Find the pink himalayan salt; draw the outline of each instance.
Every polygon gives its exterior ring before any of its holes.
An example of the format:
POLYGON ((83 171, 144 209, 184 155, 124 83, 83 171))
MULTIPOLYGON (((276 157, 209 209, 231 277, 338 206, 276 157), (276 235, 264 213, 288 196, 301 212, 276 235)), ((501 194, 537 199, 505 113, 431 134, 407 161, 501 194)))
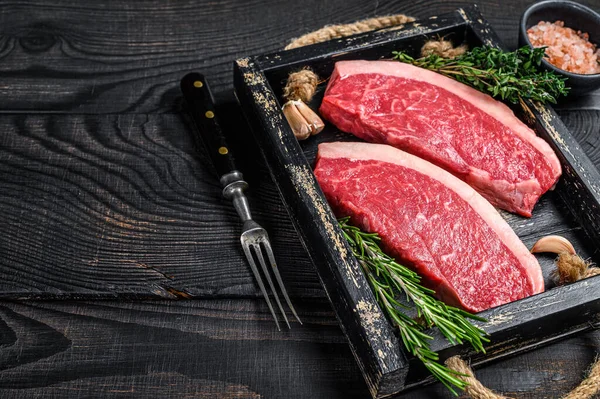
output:
POLYGON ((598 54, 600 50, 596 50, 596 45, 589 42, 589 35, 564 26, 564 21, 557 21, 553 23, 541 21, 538 24, 527 30, 528 37, 534 47, 538 47, 547 46, 546 53, 547 60, 555 66, 559 68, 573 73, 584 74, 591 74, 600 73, 600 67, 598 61, 598 54))

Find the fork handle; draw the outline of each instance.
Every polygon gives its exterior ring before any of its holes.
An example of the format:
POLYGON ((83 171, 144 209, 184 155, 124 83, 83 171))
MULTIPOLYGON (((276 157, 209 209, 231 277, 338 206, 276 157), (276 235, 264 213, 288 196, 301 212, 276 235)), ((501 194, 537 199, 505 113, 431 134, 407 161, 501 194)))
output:
POLYGON ((196 134, 204 144, 211 158, 213 164, 220 178, 229 173, 236 170, 234 159, 219 123, 212 94, 208 83, 204 75, 197 73, 188 73, 181 81, 180 86, 185 100, 188 106, 188 111, 196 127, 196 134))
POLYGON ((248 188, 248 184, 244 181, 242 173, 237 170, 233 156, 228 146, 224 135, 219 123, 215 109, 213 96, 206 78, 201 73, 190 73, 183 78, 180 84, 182 93, 189 108, 189 112, 196 127, 195 134, 201 139, 210 155, 213 164, 219 176, 223 191, 223 196, 233 202, 234 207, 244 223, 252 220, 249 204, 244 192, 248 188))

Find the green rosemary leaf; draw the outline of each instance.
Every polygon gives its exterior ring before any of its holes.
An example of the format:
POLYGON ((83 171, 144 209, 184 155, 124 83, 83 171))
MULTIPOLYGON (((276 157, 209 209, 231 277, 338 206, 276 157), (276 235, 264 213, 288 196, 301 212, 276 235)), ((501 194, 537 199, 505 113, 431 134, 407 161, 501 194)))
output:
POLYGON ((463 310, 445 304, 433 297, 434 291, 420 285, 420 275, 398 263, 394 259, 383 252, 379 246, 380 237, 376 234, 363 232, 358 228, 349 224, 349 217, 338 219, 344 235, 352 250, 353 254, 360 263, 378 302, 391 321, 398 327, 401 339, 406 349, 423 363, 425 367, 451 391, 456 395, 456 388, 463 390, 467 384, 459 377, 463 374, 458 373, 439 363, 438 355, 430 349, 430 343, 433 338, 424 332, 425 328, 436 326, 447 340, 453 343, 469 342, 476 351, 485 352, 483 342, 489 342, 484 331, 478 327, 470 323, 469 319, 480 321, 486 320, 463 310), (403 312, 410 309, 395 298, 403 294, 409 303, 413 304, 420 322, 403 312))

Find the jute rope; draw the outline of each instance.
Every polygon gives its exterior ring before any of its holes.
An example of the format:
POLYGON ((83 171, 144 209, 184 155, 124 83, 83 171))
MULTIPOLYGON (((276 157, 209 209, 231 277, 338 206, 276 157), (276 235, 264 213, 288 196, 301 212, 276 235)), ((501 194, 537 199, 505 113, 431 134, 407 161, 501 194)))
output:
POLYGON ((589 399, 595 396, 599 390, 600 386, 600 359, 597 359, 591 368, 587 378, 583 380, 581 384, 566 395, 561 399, 589 399))
POLYGON ((422 57, 428 56, 434 54, 438 55, 444 58, 453 58, 463 54, 468 50, 466 43, 456 47, 453 46, 452 42, 442 39, 438 40, 431 40, 425 43, 422 47, 420 53, 422 57))
MULTIPOLYGON (((470 384, 465 389, 466 394, 473 399, 512 399, 496 393, 482 385, 476 378, 468 364, 457 355, 446 360, 445 364, 451 369, 466 375, 468 377, 459 377, 470 384)), ((561 399, 590 399, 594 397, 600 389, 600 359, 597 359, 592 366, 588 375, 578 386, 566 395, 561 399)))
POLYGON ((557 269, 553 272, 553 276, 559 285, 571 283, 581 279, 591 277, 600 274, 600 268, 592 267, 591 263, 583 259, 577 255, 570 254, 566 252, 560 253, 556 261, 557 269))
POLYGON ((293 40, 284 48, 287 50, 321 42, 353 35, 387 27, 395 26, 414 21, 415 18, 401 14, 397 14, 366 19, 349 24, 335 25, 326 26, 316 31, 311 32, 293 40))
POLYGON ((473 372, 466 362, 458 356, 453 356, 445 361, 446 366, 451 369, 462 374, 466 375, 466 377, 458 377, 469 384, 465 389, 465 391, 472 399, 510 399, 510 398, 496 393, 486 387, 475 377, 473 372))
POLYGON ((289 101, 299 100, 308 103, 312 98, 318 84, 318 77, 311 69, 305 69, 289 74, 286 86, 284 88, 283 96, 289 101))

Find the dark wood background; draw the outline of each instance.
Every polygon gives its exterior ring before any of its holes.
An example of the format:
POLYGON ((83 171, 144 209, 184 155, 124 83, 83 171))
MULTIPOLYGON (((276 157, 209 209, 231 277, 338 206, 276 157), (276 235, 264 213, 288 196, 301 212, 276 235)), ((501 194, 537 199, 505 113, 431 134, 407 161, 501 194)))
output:
MULTIPOLYGON (((58 397, 337 398, 368 398, 368 392, 316 275, 296 235, 232 95, 232 59, 279 49, 290 39, 323 25, 400 12, 421 18, 453 10, 471 2, 451 1, 337 1, 218 0, 209 2, 145 1, 0 1, 0 294, 0 398, 58 397), (189 71, 202 71, 211 80, 227 130, 251 188, 250 199, 256 218, 269 230, 284 280, 305 324, 278 333, 239 248, 239 224, 232 206, 220 197, 220 189, 203 150, 194 148, 187 119, 181 113, 180 78, 189 71)), ((600 348, 600 332, 591 332, 482 368, 476 373, 487 386, 520 398, 556 398, 576 385, 600 348)), ((600 92, 558 106, 559 113, 596 165, 600 167, 600 92)), ((530 2, 486 0, 477 4, 507 45, 516 47, 518 17, 530 2)), ((403 398, 451 397, 444 388, 436 385, 404 393, 403 398)), ((585 3, 600 10, 600 1, 585 3)))

